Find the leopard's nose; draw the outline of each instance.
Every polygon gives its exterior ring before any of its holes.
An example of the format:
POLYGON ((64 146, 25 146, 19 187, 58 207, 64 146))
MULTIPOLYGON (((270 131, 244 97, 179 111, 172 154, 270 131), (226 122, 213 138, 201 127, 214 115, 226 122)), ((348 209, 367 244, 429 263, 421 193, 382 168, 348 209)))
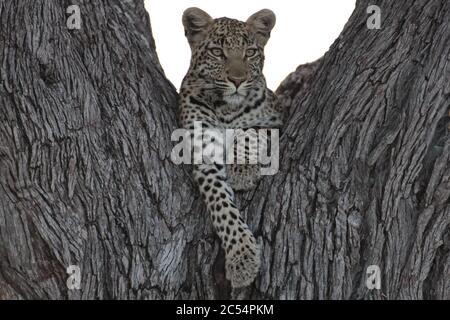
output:
POLYGON ((247 79, 244 77, 238 77, 228 76, 228 80, 233 83, 236 87, 237 88, 247 79))

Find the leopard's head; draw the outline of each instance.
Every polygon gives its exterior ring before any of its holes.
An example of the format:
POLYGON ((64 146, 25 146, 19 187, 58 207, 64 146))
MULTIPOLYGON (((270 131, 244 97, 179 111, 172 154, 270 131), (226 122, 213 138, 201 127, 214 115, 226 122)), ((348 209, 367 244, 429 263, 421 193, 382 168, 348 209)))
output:
POLYGON ((182 21, 185 29, 185 33, 192 51, 190 68, 189 72, 204 83, 206 87, 210 87, 219 92, 225 101, 236 103, 241 102, 253 87, 258 86, 265 82, 262 72, 264 61, 264 49, 276 20, 274 13, 270 10, 264 9, 250 16, 246 22, 225 18, 214 19, 200 8, 189 8, 184 12, 182 21))

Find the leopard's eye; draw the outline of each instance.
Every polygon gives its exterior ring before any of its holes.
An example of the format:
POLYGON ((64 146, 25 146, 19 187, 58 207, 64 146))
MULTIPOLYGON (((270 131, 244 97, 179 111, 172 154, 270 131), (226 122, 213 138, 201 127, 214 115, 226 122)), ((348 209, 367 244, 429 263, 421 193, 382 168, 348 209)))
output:
POLYGON ((254 49, 250 48, 251 49, 247 49, 246 52, 246 57, 249 58, 250 58, 256 55, 257 51, 258 50, 254 49))
POLYGON ((222 49, 218 48, 212 48, 211 50, 210 48, 210 53, 211 51, 212 55, 217 57, 221 57, 223 56, 223 52, 222 49))

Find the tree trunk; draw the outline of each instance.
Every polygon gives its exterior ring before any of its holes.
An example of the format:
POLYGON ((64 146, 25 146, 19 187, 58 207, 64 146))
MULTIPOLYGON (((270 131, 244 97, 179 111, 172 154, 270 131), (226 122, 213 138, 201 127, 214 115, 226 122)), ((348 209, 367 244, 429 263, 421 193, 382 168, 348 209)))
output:
POLYGON ((224 275, 224 255, 189 172, 191 168, 174 165, 170 160, 171 132, 175 129, 176 91, 166 79, 157 59, 149 21, 142 1, 73 1, 80 6, 82 23, 80 30, 68 30, 66 8, 61 1, 0 1, 0 103, 1 107, 0 148, 0 299, 108 299, 202 299, 227 298, 322 299, 450 299, 450 148, 448 122, 450 90, 450 1, 418 0, 407 4, 399 1, 377 1, 381 9, 381 30, 366 28, 368 0, 360 0, 340 37, 323 58, 292 73, 278 90, 288 116, 280 143, 280 172, 272 177, 265 177, 256 190, 238 196, 238 204, 262 245, 262 268, 254 286, 233 292, 224 275), (72 264, 81 268, 81 289, 68 289, 66 269, 72 264), (366 287, 368 266, 375 265, 381 269, 381 290, 366 287))

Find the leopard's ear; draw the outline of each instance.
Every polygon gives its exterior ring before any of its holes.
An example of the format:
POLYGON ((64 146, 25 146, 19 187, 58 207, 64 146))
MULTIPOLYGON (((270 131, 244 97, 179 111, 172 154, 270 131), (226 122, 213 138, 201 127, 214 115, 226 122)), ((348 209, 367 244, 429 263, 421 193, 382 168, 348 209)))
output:
POLYGON ((250 16, 246 22, 249 29, 255 36, 258 42, 261 46, 265 46, 267 42, 270 37, 270 33, 275 25, 276 19, 274 12, 268 9, 263 9, 250 16))
POLYGON ((192 49, 197 44, 204 39, 207 33, 209 27, 213 22, 212 17, 204 11, 196 7, 192 7, 185 10, 183 14, 182 20, 184 27, 186 36, 192 49))

